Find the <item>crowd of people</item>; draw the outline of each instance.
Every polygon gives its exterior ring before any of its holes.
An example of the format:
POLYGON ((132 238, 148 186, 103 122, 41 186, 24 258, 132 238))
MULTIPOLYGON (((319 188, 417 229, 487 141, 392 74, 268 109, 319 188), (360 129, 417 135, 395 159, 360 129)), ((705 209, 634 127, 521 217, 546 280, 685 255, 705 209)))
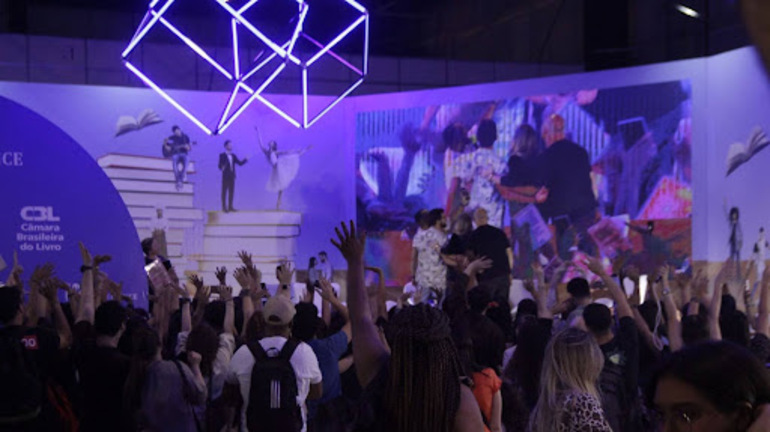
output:
MULTIPOLYGON (((289 292, 294 270, 283 264, 276 269, 280 288, 271 296, 262 284, 262 276, 246 251, 239 254, 243 266, 230 273, 241 289, 235 296, 223 268, 212 286, 194 275, 184 285, 171 270, 172 282, 154 288, 151 311, 136 307, 102 269, 113 264, 108 256, 94 255, 82 244, 82 282, 78 291, 58 279, 53 264, 42 264, 28 273, 15 261, 0 296, 0 431, 466 431, 770 431, 770 376, 765 366, 770 353, 770 270, 765 271, 758 291, 735 297, 729 293, 737 283, 728 271, 710 280, 699 273, 692 277, 660 267, 643 294, 638 270, 617 259, 610 274, 599 261, 589 257, 583 264, 602 281, 591 286, 585 278, 573 278, 567 285, 568 299, 555 294, 570 261, 548 277, 536 261, 525 285, 532 297, 510 306, 492 261, 511 271, 506 252, 489 260, 478 245, 469 256, 453 255, 444 274, 445 290, 436 301, 416 290, 404 295, 388 310, 382 272, 364 263, 365 236, 351 223, 336 227, 332 242, 347 260, 347 302, 341 302, 323 271, 316 272, 296 305, 289 292), (611 308, 594 298, 610 297, 611 308), (321 311, 314 305, 315 296, 321 296, 321 311), (379 276, 372 285, 367 271, 379 276)), ((427 242, 432 228, 442 224, 440 211, 419 216, 427 242)), ((483 229, 469 244, 494 245, 495 232, 483 229)), ((477 230, 485 226, 485 210, 474 213, 477 230)), ((148 256, 154 253, 154 244, 147 242, 148 256)))

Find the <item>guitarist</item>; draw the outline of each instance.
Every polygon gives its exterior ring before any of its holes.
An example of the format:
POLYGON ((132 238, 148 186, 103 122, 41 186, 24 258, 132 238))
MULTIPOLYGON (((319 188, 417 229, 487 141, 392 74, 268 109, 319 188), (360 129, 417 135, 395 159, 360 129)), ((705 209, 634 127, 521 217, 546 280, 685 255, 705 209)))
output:
POLYGON ((172 129, 173 134, 164 140, 163 149, 163 153, 164 157, 171 158, 176 184, 177 191, 181 191, 183 184, 186 180, 187 174, 186 172, 188 163, 188 153, 191 149, 191 143, 189 137, 181 131, 180 126, 174 125, 172 129))

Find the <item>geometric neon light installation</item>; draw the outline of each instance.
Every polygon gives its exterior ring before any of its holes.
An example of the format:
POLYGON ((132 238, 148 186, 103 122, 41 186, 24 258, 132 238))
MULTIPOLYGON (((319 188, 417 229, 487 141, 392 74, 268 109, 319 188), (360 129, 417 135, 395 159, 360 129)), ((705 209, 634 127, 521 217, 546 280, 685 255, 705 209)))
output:
POLYGON ((255 100, 260 102, 298 128, 309 128, 361 84, 368 72, 369 15, 366 9, 355 0, 340 0, 341 7, 351 7, 357 17, 329 42, 324 45, 305 32, 304 24, 311 7, 305 0, 285 0, 297 5, 296 17, 286 26, 291 26, 288 40, 274 41, 243 16, 260 0, 250 0, 237 9, 230 5, 227 0, 212 0, 229 14, 233 55, 233 65, 223 65, 216 60, 199 45, 170 22, 164 15, 175 1, 185 0, 151 0, 147 12, 122 54, 124 66, 209 135, 222 134, 255 100), (160 25, 165 27, 232 84, 232 91, 216 124, 205 124, 148 77, 145 73, 129 61, 129 57, 153 27, 160 25), (330 56, 355 74, 356 80, 341 94, 314 116, 308 116, 308 89, 309 71, 323 56, 330 56), (296 118, 288 114, 265 98, 262 92, 291 65, 299 68, 302 93, 301 115, 296 118), (356 67, 334 51, 335 47, 359 26, 364 26, 363 60, 361 69, 356 67), (270 50, 265 58, 248 65, 242 65, 238 30, 244 30, 258 39, 270 50), (297 52, 296 44, 301 39, 315 47, 316 51, 306 55, 297 52), (236 107, 235 100, 242 91, 249 96, 236 107), (255 84, 252 79, 259 72, 266 73, 264 79, 255 84), (277 58, 281 60, 277 65, 272 61, 277 58))

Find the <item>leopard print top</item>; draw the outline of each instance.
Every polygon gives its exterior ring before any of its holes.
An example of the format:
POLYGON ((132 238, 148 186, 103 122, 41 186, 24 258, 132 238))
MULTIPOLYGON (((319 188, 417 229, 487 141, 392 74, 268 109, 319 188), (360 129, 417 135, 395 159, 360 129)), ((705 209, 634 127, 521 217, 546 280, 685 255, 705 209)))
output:
POLYGON ((563 404, 564 410, 562 416, 562 420, 558 428, 558 432, 613 432, 605 418, 604 413, 599 400, 590 394, 580 393, 570 393, 564 396, 563 404))

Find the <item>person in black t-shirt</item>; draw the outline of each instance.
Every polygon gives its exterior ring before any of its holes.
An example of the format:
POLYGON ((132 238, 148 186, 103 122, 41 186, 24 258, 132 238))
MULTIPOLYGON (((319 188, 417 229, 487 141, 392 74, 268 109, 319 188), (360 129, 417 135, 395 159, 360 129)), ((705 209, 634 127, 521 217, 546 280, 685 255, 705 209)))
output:
POLYGON ((508 301, 511 281, 511 269, 513 262, 513 254, 508 237, 502 230, 488 224, 486 210, 478 207, 474 213, 474 220, 477 226, 471 235, 468 244, 476 258, 485 257, 492 261, 492 266, 478 275, 477 280, 487 288, 495 301, 508 301))
POLYGON ((85 336, 85 340, 80 340, 75 353, 75 362, 83 395, 83 418, 81 430, 85 432, 93 431, 120 430, 122 425, 123 393, 124 385, 130 369, 130 359, 116 348, 126 326, 127 312, 117 301, 108 301, 99 306, 96 310, 93 324, 87 320, 78 322, 79 333, 85 336), (87 334, 94 334, 92 339, 87 334))
POLYGON ((615 303, 618 325, 616 332, 612 330, 613 320, 612 313, 607 306, 597 303, 588 304, 583 311, 582 317, 586 328, 597 341, 606 359, 599 380, 602 397, 602 405, 607 420, 614 431, 636 432, 641 430, 641 402, 638 396, 639 368, 639 348, 638 331, 633 316, 632 310, 624 292, 616 281, 605 272, 600 262, 592 259, 588 264, 590 270, 600 277, 608 289, 615 303))
POLYGON ((60 339, 56 332, 39 327, 27 327, 23 325, 25 313, 21 288, 17 286, 1 286, 0 291, 0 339, 2 346, 0 353, 4 370, 2 374, 5 380, 0 385, 0 399, 5 405, 1 408, 0 430, 25 431, 47 430, 51 426, 48 421, 50 408, 45 399, 45 387, 49 378, 53 375, 60 343, 60 339), (17 364, 20 355, 21 364, 17 364), (15 348, 12 344, 19 344, 15 348))

